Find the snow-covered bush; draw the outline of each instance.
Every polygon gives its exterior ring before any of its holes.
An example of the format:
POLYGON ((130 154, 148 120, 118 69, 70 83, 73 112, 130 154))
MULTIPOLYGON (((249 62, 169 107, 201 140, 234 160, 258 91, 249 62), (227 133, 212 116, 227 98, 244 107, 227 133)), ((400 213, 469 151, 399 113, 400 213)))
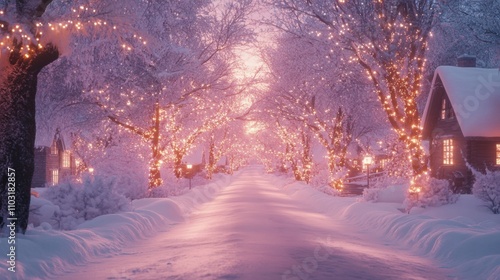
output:
POLYGON ((408 187, 408 184, 391 184, 391 185, 380 187, 367 188, 363 190, 363 195, 361 201, 385 202, 392 203, 401 203, 405 200, 408 187))
POLYGON ((147 173, 148 175, 147 165, 140 159, 133 159, 134 153, 132 153, 125 155, 120 155, 124 152, 112 150, 112 151, 108 151, 108 158, 102 158, 100 161, 93 164, 96 176, 106 180, 113 181, 117 187, 116 191, 131 200, 140 199, 148 196, 148 180, 147 173), (118 153, 122 153, 119 155, 115 155, 118 153))
POLYGON ((487 169, 485 174, 478 171, 474 170, 473 171, 475 177, 475 181, 472 188, 472 193, 478 198, 485 202, 487 207, 495 214, 500 214, 500 171, 492 171, 487 169))
POLYGON ((320 191, 329 195, 336 196, 340 195, 340 192, 336 189, 332 187, 329 185, 330 179, 330 174, 328 170, 327 169, 326 165, 320 166, 322 165, 318 165, 319 167, 314 166, 316 167, 313 169, 313 175, 310 184, 312 187, 320 191))
POLYGON ((131 205, 129 200, 124 196, 117 192, 114 181, 97 176, 93 178, 90 176, 83 177, 83 183, 69 182, 50 188, 42 194, 43 198, 48 200, 58 207, 54 213, 54 218, 53 226, 60 229, 67 230, 75 229, 78 225, 87 220, 89 220, 101 215, 116 213, 116 212, 129 210, 131 205))
POLYGON ((363 191, 362 197, 362 201, 370 201, 377 202, 378 200, 378 195, 381 189, 382 188, 377 188, 373 187, 375 188, 365 188, 363 191))
POLYGON ((458 194, 454 194, 451 189, 449 181, 429 177, 424 175, 417 179, 411 188, 405 201, 405 205, 408 212, 413 206, 421 207, 435 206, 434 207, 455 203, 458 200, 459 196, 458 194))
POLYGON ((35 227, 39 226, 43 223, 50 223, 54 219, 54 215, 58 208, 58 207, 48 200, 34 196, 31 197, 29 219, 28 223, 35 227))
POLYGON ((313 170, 313 175, 310 184, 311 185, 315 187, 324 186, 324 185, 328 185, 329 179, 329 173, 327 169, 325 168, 320 168, 315 166, 315 167, 313 170))
POLYGON ((455 203, 458 199, 459 195, 452 192, 450 184, 448 180, 442 180, 434 178, 429 178, 426 184, 421 184, 421 189, 419 195, 419 206, 423 207, 430 206, 438 206, 455 203))
POLYGON ((393 177, 385 175, 377 178, 370 184, 372 187, 363 189, 363 195, 360 201, 386 202, 403 202, 405 194, 408 188, 408 179, 401 177, 393 177))

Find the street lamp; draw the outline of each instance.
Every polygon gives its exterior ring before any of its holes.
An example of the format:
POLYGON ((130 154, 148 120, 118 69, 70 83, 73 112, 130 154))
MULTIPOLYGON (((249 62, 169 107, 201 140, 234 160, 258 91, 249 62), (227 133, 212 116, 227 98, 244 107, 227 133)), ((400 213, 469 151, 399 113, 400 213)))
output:
POLYGON ((191 174, 193 165, 191 164, 187 164, 186 167, 188 171, 187 173, 189 180, 189 189, 191 189, 191 181, 192 177, 191 174))
POLYGON ((366 155, 363 160, 363 164, 366 165, 367 171, 367 186, 369 189, 370 185, 369 177, 370 175, 370 166, 373 162, 373 160, 372 156, 368 155, 366 155))

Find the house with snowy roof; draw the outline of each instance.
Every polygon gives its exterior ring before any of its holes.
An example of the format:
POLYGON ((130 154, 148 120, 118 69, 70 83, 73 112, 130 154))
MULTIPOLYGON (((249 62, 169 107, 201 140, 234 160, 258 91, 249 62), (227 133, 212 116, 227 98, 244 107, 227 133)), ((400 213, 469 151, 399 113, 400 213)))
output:
POLYGON ((64 138, 59 130, 57 130, 49 146, 46 146, 40 143, 36 143, 35 152, 35 165, 31 188, 40 187, 53 186, 76 175, 76 161, 71 151, 65 144, 64 138))
POLYGON ((431 169, 431 175, 436 178, 450 180, 455 192, 469 193, 474 179, 466 163, 481 171, 487 168, 494 170, 500 169, 500 73, 499 69, 475 68, 475 57, 463 56, 458 59, 458 66, 441 66, 436 69, 433 79, 430 94, 427 101, 422 120, 423 130, 423 140, 427 142, 429 149, 429 165, 431 169))

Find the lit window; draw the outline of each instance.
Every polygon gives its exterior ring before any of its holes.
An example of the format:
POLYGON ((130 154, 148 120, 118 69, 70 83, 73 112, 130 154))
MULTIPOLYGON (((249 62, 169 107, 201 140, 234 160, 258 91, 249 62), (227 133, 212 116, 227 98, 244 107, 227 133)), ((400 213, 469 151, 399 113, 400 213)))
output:
POLYGON ((450 105, 450 104, 447 103, 446 99, 444 99, 442 100, 441 113, 441 119, 450 119, 454 118, 454 113, 450 105))
POLYGON ((447 112, 446 107, 447 106, 446 103, 446 99, 444 99, 442 100, 441 115, 441 119, 444 119, 442 120, 446 119, 447 112))
POLYGON ((453 151, 454 149, 453 144, 453 140, 451 139, 447 139, 443 140, 443 164, 446 165, 452 165, 454 164, 453 157, 453 151))
POLYGON ((70 160, 71 156, 70 155, 70 151, 64 151, 62 155, 62 167, 65 168, 70 168, 70 160))
POLYGON ((382 159, 380 162, 380 167, 383 169, 385 169, 388 163, 388 159, 382 159))
POLYGON ((52 146, 51 147, 51 154, 56 155, 58 154, 58 151, 56 142, 53 142, 52 146))
POLYGON ((56 169, 52 170, 51 169, 52 175, 52 185, 57 185, 59 181, 59 177, 58 170, 56 169))
POLYGON ((500 144, 496 144, 496 165, 500 165, 500 144))

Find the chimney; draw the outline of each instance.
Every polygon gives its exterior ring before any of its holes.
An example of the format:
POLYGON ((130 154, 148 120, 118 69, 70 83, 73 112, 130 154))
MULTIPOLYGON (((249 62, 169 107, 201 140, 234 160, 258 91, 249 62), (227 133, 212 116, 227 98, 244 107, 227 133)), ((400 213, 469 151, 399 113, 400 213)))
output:
POLYGON ((471 55, 464 54, 464 55, 459 56, 457 59, 457 66, 460 67, 476 67, 476 57, 471 55))

